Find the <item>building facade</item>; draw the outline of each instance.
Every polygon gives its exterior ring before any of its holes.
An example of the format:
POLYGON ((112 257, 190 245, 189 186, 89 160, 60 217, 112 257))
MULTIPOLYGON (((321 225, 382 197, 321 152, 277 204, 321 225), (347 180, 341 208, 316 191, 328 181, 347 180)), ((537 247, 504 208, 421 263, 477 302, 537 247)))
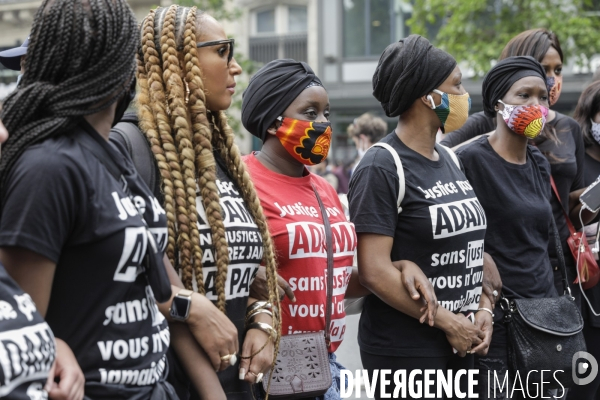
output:
MULTIPOLYGON (((240 39, 246 36, 248 45, 244 53, 257 62, 267 62, 275 58, 290 57, 308 62, 323 81, 329 93, 334 136, 331 155, 335 162, 344 162, 354 158, 355 152, 352 141, 347 137, 346 130, 356 117, 365 112, 371 112, 384 118, 391 132, 398 120, 385 117, 379 104, 372 96, 372 77, 381 54, 387 45, 409 35, 410 31, 406 22, 412 15, 412 1, 408 0, 237 0, 236 2, 244 11, 246 33, 239 32, 240 39), (293 15, 299 15, 298 7, 306 7, 306 36, 298 35, 300 27, 293 15), (295 47, 296 41, 302 41, 302 45, 295 47), (266 51, 267 42, 272 44, 266 51)), ((582 91, 591 78, 591 74, 572 65, 565 65, 562 95, 554 109, 568 114, 572 112, 582 91)), ((482 110, 481 79, 469 79, 467 70, 463 67, 463 84, 472 97, 472 113, 482 110)), ((600 56, 591 63, 600 67, 600 56)))
MULTIPOLYGON (((372 94, 371 80, 381 53, 386 46, 410 34, 406 21, 412 16, 412 0, 226 0, 226 6, 232 11, 238 11, 240 17, 234 21, 225 22, 224 26, 228 35, 236 39, 235 51, 261 65, 277 58, 292 58, 306 62, 318 73, 329 93, 334 136, 330 154, 334 161, 343 162, 354 158, 354 146, 346 134, 346 128, 358 116, 367 111, 381 116, 387 120, 390 132, 397 121, 386 117, 372 94)), ((0 0, 0 50, 20 45, 27 38, 33 17, 42 0, 0 0)), ((571 65, 566 65, 563 71, 565 76, 561 98, 554 108, 559 111, 569 113, 573 110, 581 92, 591 77, 591 73, 584 73, 571 65)), ((140 21, 157 4, 164 6, 172 4, 173 0, 127 0, 140 21)), ((481 81, 467 78, 462 81, 472 99, 472 112, 481 110, 481 81)), ((0 100, 14 89, 17 73, 0 67, 0 100)), ((241 150, 245 153, 260 147, 260 143, 240 127, 239 142, 241 150)), ((231 117, 239 120, 239 110, 234 107, 230 111, 231 117)), ((241 76, 240 81, 247 81, 249 76, 241 76)), ((600 55, 594 62, 600 66, 600 55)))

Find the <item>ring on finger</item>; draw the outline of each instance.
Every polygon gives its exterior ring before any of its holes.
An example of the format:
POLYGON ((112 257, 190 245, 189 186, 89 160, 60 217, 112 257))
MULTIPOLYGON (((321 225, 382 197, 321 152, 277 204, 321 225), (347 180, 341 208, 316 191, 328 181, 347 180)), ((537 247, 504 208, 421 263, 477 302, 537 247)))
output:
POLYGON ((262 381, 263 377, 263 373, 261 372, 257 374, 252 371, 247 371, 250 373, 255 376, 255 383, 260 383, 262 381))
POLYGON ((224 356, 221 356, 220 358, 223 362, 227 362, 231 365, 229 366, 233 366, 235 365, 237 361, 237 357, 235 353, 231 354, 228 354, 224 356))

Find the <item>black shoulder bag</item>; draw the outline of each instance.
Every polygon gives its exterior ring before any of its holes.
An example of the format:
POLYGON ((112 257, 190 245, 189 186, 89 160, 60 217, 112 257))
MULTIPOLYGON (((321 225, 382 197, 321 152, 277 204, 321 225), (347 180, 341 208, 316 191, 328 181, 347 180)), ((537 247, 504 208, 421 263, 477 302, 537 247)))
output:
POLYGON ((263 380, 263 388, 266 392, 270 390, 269 397, 275 399, 302 399, 319 396, 325 394, 332 384, 332 377, 329 362, 328 346, 330 345, 330 330, 332 307, 333 275, 333 251, 332 232, 326 210, 314 185, 313 190, 318 201, 324 224, 327 252, 327 279, 326 322, 325 331, 287 335, 281 337, 276 362, 272 370, 265 375, 267 379, 263 380))
POLYGON ((583 326, 583 319, 568 286, 565 263, 560 239, 554 219, 552 217, 552 223, 562 277, 564 292, 562 296, 551 298, 512 299, 502 298, 501 306, 505 313, 504 318, 508 333, 508 356, 509 368, 513 376, 518 372, 524 385, 530 371, 534 371, 537 376, 527 379, 528 382, 534 382, 538 383, 542 381, 541 370, 548 370, 543 378, 547 389, 567 388, 573 386, 572 369, 572 360, 575 353, 586 350, 585 340, 582 332, 583 326))
MULTIPOLYGON (((142 263, 144 267, 149 284, 152 289, 155 299, 160 303, 167 301, 171 298, 171 289, 170 282, 165 269, 158 261, 163 259, 161 253, 143 217, 140 212, 140 216, 145 227, 148 240, 147 250, 142 263)), ((78 134, 76 138, 78 142, 95 156, 115 180, 121 184, 124 191, 131 198, 131 194, 127 182, 121 169, 117 164, 109 153, 103 146, 109 143, 100 143, 101 138, 91 134, 88 127, 86 121, 83 126, 85 133, 78 134)))

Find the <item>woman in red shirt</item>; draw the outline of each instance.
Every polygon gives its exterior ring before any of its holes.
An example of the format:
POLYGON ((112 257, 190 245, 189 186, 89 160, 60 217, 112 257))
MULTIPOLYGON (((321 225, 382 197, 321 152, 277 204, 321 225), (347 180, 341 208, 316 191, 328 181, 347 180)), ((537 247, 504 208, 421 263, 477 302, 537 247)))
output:
MULTIPOLYGON (((242 110, 242 121, 246 129, 263 141, 262 150, 245 157, 246 162, 270 228, 275 247, 279 274, 288 281, 296 297, 295 303, 286 298, 281 303, 282 335, 325 330, 327 251, 325 243, 324 224, 316 194, 320 197, 327 212, 331 227, 333 246, 333 287, 329 353, 333 380, 332 386, 325 395, 324 399, 339 398, 339 371, 342 367, 336 361, 334 353, 344 339, 345 327, 344 298, 363 296, 370 293, 358 282, 357 269, 352 266, 356 247, 356 235, 353 224, 346 219, 335 189, 322 178, 309 172, 306 166, 319 164, 327 157, 331 139, 331 125, 329 121, 329 98, 319 79, 306 63, 285 59, 270 62, 254 75, 244 95, 242 110)), ((418 289, 431 307, 422 319, 433 318, 437 305, 431 286, 422 273, 418 271, 402 271, 406 281, 417 279, 412 297, 419 300, 418 289)), ((401 291, 408 296, 409 290, 401 291)))

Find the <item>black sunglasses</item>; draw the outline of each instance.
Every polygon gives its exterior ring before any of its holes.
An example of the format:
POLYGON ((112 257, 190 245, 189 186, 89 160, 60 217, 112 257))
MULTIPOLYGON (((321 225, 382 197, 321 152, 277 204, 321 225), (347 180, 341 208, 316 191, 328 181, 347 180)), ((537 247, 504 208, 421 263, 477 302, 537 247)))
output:
POLYGON ((229 44, 229 49, 227 61, 227 63, 228 67, 233 57, 234 51, 234 46, 235 40, 233 39, 224 39, 222 40, 211 41, 205 42, 201 42, 197 43, 197 48, 212 46, 224 44, 229 44))

